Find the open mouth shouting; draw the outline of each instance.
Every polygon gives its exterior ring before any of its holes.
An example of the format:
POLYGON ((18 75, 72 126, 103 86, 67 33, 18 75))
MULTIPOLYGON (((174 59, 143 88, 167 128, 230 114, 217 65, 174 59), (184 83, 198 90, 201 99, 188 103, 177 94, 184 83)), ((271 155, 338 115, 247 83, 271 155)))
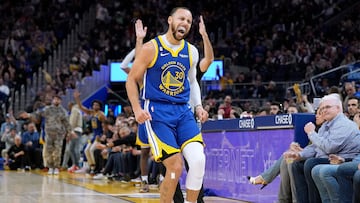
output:
POLYGON ((187 34, 186 28, 184 26, 180 26, 175 29, 173 29, 173 35, 176 40, 181 40, 185 38, 187 34))

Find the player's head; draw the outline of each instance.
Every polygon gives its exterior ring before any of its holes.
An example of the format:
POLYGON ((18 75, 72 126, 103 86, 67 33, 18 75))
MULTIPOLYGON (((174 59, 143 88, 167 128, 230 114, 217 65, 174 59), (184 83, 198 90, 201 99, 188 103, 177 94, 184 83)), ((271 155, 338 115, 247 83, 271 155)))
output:
POLYGON ((102 108, 102 102, 98 100, 93 100, 92 103, 92 109, 95 110, 101 110, 102 108))
POLYGON ((171 12, 169 17, 168 18, 169 29, 171 32, 174 38, 175 39, 179 41, 185 38, 188 34, 191 28, 193 17, 192 19, 192 14, 190 10, 188 8, 184 7, 175 7, 171 12))

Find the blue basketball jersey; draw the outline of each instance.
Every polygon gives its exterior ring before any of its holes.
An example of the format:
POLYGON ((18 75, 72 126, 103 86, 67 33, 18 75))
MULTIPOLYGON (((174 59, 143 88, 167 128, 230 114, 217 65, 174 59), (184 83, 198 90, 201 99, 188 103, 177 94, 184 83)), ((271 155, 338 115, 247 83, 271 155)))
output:
POLYGON ((141 98, 145 100, 158 101, 177 103, 186 103, 189 101, 190 91, 190 87, 188 78, 188 74, 192 61, 190 50, 190 44, 184 40, 182 40, 180 46, 177 50, 173 50, 166 45, 161 37, 159 36, 152 40, 155 47, 155 56, 144 75, 144 80, 141 94, 141 98))
POLYGON ((102 136, 103 131, 102 124, 102 123, 99 118, 100 117, 100 113, 98 113, 94 114, 91 118, 91 125, 93 132, 93 137, 91 141, 95 141, 93 140, 97 137, 95 136, 102 136))

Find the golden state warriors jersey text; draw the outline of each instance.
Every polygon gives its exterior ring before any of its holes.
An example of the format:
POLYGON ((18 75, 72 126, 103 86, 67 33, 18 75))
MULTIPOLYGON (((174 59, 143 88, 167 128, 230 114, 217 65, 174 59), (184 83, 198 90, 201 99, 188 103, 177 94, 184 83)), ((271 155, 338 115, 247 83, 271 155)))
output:
POLYGON ((162 101, 178 103, 187 103, 189 99, 190 91, 190 87, 188 79, 188 72, 190 68, 190 62, 191 58, 190 53, 190 46, 188 42, 182 40, 179 48, 175 51, 167 47, 160 37, 156 37, 153 41, 153 43, 156 48, 155 58, 146 72, 144 76, 144 86, 142 90, 142 99, 147 99, 155 101, 162 101))

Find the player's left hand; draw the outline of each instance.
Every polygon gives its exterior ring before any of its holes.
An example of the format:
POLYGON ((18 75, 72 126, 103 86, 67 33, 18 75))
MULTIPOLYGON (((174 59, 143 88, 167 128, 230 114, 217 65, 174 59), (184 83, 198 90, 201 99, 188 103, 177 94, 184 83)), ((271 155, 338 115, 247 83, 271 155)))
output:
POLYGON ((197 118, 199 119, 201 123, 203 123, 208 120, 208 116, 209 116, 207 111, 202 108, 204 107, 199 106, 195 109, 197 118))
POLYGON ((199 28, 199 32, 203 37, 203 35, 207 35, 206 28, 204 23, 203 18, 204 17, 200 16, 199 28))

